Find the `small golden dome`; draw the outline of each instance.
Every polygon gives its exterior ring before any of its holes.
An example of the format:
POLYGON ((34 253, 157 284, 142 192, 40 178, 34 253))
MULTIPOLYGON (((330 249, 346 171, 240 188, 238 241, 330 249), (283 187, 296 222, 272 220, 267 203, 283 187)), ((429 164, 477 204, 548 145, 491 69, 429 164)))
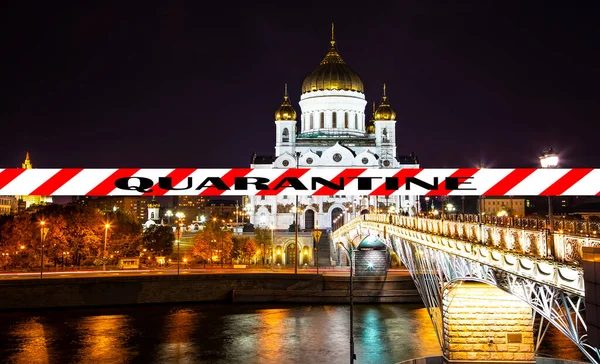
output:
POLYGON ((364 93, 364 86, 362 81, 358 75, 345 63, 337 51, 335 44, 333 23, 332 25, 332 36, 330 49, 318 67, 308 76, 304 80, 302 86, 302 94, 313 91, 326 90, 346 90, 364 93))
POLYGON ((275 115, 275 121, 284 120, 296 120, 296 113, 289 101, 287 90, 287 84, 285 84, 284 99, 280 107, 276 110, 275 115))
POLYGON ((396 113, 389 104, 387 100, 386 91, 386 86, 384 83, 382 101, 381 103, 375 112, 374 117, 375 120, 395 120, 396 116, 396 113))

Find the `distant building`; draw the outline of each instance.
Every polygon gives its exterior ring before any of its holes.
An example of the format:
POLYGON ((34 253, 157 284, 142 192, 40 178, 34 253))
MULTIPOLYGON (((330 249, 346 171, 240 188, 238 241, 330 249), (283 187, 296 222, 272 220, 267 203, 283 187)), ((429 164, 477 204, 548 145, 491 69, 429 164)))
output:
POLYGON ((481 199, 482 205, 482 212, 488 215, 496 215, 504 210, 508 216, 521 217, 525 216, 526 199, 522 198, 498 197, 486 197, 481 199))
MULTIPOLYGON (((25 210, 33 205, 41 205, 50 204, 53 202, 51 196, 15 196, 17 203, 16 202, 17 211, 15 212, 20 212, 25 210)), ((22 164, 22 169, 33 169, 29 154, 27 151, 25 160, 22 164)))

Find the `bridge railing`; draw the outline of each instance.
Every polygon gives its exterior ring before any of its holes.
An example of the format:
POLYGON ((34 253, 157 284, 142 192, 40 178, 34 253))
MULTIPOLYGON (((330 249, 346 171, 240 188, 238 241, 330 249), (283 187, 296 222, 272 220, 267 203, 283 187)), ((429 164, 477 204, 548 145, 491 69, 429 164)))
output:
MULTIPOLYGON (((424 218, 439 220, 444 220, 462 222, 482 223, 487 225, 508 226, 519 228, 532 229, 536 230, 541 229, 550 228, 548 220, 544 218, 532 217, 518 217, 502 216, 467 214, 440 214, 436 216, 432 215, 424 218)), ((600 221, 594 221, 571 218, 564 216, 554 216, 552 230, 558 232, 574 235, 600 237, 600 221)))
MULTIPOLYGON (((536 219, 519 219, 515 225, 514 220, 489 220, 497 222, 493 224, 479 223, 475 215, 468 215, 456 216, 451 219, 442 219, 404 216, 395 214, 367 214, 357 218, 366 221, 385 223, 418 231, 484 245, 502 250, 539 258, 555 260, 567 264, 581 265, 584 246, 600 246, 600 237, 579 235, 567 233, 563 230, 555 231, 549 240, 549 230, 536 219), (549 244, 553 244, 555 257, 550 255, 551 250, 549 244)), ((574 229, 582 227, 574 223, 570 225, 574 229)))

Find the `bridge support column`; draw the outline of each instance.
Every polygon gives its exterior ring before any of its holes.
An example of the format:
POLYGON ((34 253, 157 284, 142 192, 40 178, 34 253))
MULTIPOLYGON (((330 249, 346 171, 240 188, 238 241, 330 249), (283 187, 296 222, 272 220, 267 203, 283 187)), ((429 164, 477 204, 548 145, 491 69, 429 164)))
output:
POLYGON ((534 363, 534 338, 533 333, 532 310, 528 305, 517 298, 493 286, 477 283, 465 282, 453 288, 445 295, 443 301, 443 325, 444 329, 443 346, 444 359, 448 363, 472 363, 476 362, 507 363, 534 363))

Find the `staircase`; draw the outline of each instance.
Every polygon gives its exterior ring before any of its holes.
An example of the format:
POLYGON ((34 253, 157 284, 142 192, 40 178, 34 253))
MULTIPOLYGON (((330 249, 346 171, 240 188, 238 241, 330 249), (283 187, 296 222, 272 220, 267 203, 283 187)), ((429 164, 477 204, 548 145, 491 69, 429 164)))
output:
POLYGON ((321 230, 322 232, 318 245, 318 256, 319 266, 324 267, 330 267, 332 263, 331 262, 331 237, 327 230, 321 230))

